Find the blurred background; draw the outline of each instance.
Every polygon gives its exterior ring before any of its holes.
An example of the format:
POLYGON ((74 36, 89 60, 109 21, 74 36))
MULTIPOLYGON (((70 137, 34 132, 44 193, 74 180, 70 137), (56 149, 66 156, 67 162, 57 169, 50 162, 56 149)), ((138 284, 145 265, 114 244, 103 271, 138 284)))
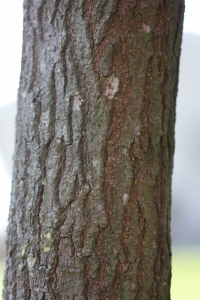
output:
MULTIPOLYGON (((177 103, 176 136, 176 146, 174 162, 174 166, 172 190, 172 244, 173 252, 171 300, 200 300, 200 19, 199 15, 200 7, 200 0, 186 0, 186 6, 180 68, 179 89, 177 103)), ((22 22, 23 18, 22 7, 22 0, 14 1, 9 0, 5 1, 1 0, 0 5, 1 16, 0 21, 0 109, 0 192, 1 196, 0 215, 0 289, 2 289, 2 283, 4 264, 4 244, 10 198, 12 174, 12 158, 14 150, 15 123, 16 109, 16 98, 20 72, 22 36, 22 22)))

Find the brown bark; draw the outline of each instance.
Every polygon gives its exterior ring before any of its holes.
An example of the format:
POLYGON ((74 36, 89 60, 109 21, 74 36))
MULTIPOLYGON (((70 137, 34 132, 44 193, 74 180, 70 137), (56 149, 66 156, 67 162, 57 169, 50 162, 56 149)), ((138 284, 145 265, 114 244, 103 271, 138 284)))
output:
POLYGON ((22 66, 18 100, 17 130, 12 195, 7 236, 7 255, 4 296, 4 300, 31 299, 81 300, 85 299, 134 300, 170 299, 171 256, 170 227, 171 177, 173 160, 175 107, 184 4, 181 0, 134 0, 24 0, 24 24, 22 66))

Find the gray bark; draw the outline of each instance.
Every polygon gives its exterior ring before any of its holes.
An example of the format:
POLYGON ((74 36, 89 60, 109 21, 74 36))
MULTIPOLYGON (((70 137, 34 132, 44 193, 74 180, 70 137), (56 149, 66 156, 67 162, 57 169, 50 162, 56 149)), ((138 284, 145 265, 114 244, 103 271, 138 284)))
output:
POLYGON ((125 300, 170 299, 171 255, 170 226, 171 176, 173 163, 175 107, 184 4, 181 0, 146 1, 102 0, 24 0, 24 24, 22 65, 18 101, 17 127, 12 196, 7 234, 7 253, 4 295, 4 300, 33 299, 79 300, 92 299, 125 300))

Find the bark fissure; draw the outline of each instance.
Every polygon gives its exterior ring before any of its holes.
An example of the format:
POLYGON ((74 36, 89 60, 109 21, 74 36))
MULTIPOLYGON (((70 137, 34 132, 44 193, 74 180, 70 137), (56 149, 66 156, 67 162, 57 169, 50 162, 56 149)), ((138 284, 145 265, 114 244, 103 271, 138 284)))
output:
POLYGON ((42 0, 40 4, 40 5, 37 10, 37 14, 38 24, 39 24, 38 29, 40 33, 40 39, 43 40, 44 33, 44 29, 43 27, 44 21, 42 20, 46 19, 46 17, 44 13, 45 13, 45 6, 47 2, 47 0, 42 0))
POLYGON ((55 0, 54 3, 55 1, 54 5, 54 9, 51 17, 50 24, 52 24, 53 26, 54 20, 55 20, 58 9, 61 2, 61 0, 55 0))

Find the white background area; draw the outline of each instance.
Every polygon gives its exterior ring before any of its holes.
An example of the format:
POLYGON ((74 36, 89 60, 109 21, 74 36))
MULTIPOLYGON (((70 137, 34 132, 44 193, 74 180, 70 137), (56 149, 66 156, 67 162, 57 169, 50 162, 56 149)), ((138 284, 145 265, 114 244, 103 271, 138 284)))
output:
MULTIPOLYGON (((200 209, 197 208, 200 198, 200 94, 199 90, 200 72, 200 12, 200 0, 186 0, 186 7, 184 25, 184 31, 180 72, 181 73, 177 106, 176 143, 175 163, 173 181, 173 199, 172 224, 177 224, 172 232, 173 238, 179 242, 189 242, 200 241, 200 234, 196 233, 195 228, 198 230, 200 217, 200 209), (182 223, 187 223, 188 231, 181 230, 182 223)), ((22 31, 22 23, 23 19, 22 6, 22 1, 0 0, 0 10, 1 14, 0 21, 0 81, 1 85, 0 90, 0 202, 0 235, 4 235, 7 224, 8 209, 10 200, 12 169, 12 155, 14 151, 14 127, 15 105, 19 80, 21 59, 22 31)))

